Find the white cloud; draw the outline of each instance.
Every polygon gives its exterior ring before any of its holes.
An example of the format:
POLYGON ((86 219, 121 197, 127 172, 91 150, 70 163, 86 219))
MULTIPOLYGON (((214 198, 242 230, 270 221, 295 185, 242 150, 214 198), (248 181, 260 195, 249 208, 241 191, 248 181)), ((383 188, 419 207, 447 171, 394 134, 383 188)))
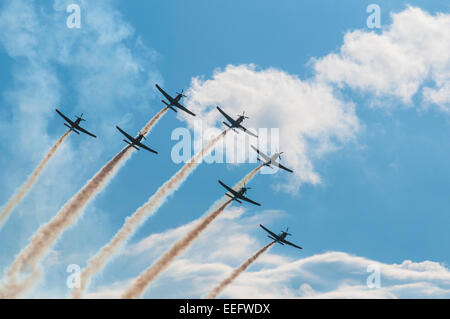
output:
MULTIPOLYGON (((406 260, 399 264, 389 264, 341 252, 326 252, 298 258, 288 257, 274 253, 274 248, 265 254, 234 282, 223 291, 220 297, 229 298, 417 298, 450 298, 450 270, 442 264, 432 261, 415 262, 406 260), (368 265, 379 265, 381 282, 381 288, 368 288, 366 282, 369 275, 368 265)), ((190 248, 187 252, 177 259, 161 277, 150 286, 146 296, 162 298, 196 298, 203 297, 247 258, 264 245, 264 234, 259 230, 258 221, 268 225, 277 216, 266 211, 256 215, 240 214, 232 218, 221 218, 213 223, 190 248), (253 233, 258 236, 249 235, 253 233)), ((123 256, 125 264, 139 265, 138 273, 151 264, 186 231, 186 225, 158 234, 153 234, 137 243, 129 246, 123 256), (160 247, 159 253, 154 253, 156 247, 160 247)), ((89 293, 88 297, 111 297, 115 298, 121 294, 136 274, 127 273, 115 283, 99 286, 89 293)), ((300 255, 308 253, 306 248, 300 255)), ((190 228, 195 221, 188 224, 190 228)), ((225 211, 223 217, 229 212, 225 211)))
POLYGON ((344 38, 344 42, 337 53, 333 53, 313 61, 314 68, 319 81, 324 81, 348 86, 353 89, 357 89, 374 93, 377 97, 392 96, 400 98, 402 102, 410 105, 412 97, 424 86, 424 101, 437 104, 439 108, 445 111, 450 111, 449 77, 450 71, 450 31, 450 15, 441 13, 431 15, 419 8, 410 7, 398 13, 392 14, 392 24, 387 26, 380 32, 356 30, 347 33, 344 38))
POLYGON ((223 118, 214 106, 219 105, 232 116, 245 110, 250 118, 244 125, 249 128, 280 128, 280 149, 287 155, 283 157, 287 164, 293 166, 295 172, 294 177, 289 184, 284 186, 287 190, 295 190, 303 183, 309 183, 316 184, 320 182, 320 176, 314 171, 313 159, 333 150, 342 143, 352 139, 359 127, 353 104, 345 102, 336 97, 331 86, 319 83, 301 80, 299 77, 274 68, 260 69, 253 65, 229 65, 223 70, 216 70, 211 79, 204 80, 201 76, 194 78, 188 91, 188 98, 184 103, 202 116, 207 127, 211 127, 222 123, 223 118))

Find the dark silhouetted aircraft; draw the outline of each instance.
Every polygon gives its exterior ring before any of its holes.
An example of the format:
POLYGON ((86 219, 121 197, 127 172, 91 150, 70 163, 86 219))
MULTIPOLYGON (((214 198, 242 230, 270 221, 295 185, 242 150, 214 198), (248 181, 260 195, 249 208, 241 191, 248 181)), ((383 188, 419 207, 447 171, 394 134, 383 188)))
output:
POLYGON ((164 104, 175 112, 177 112, 177 111, 174 107, 174 106, 194 116, 195 116, 195 114, 179 103, 180 99, 185 96, 182 89, 181 93, 176 92, 177 96, 174 98, 172 97, 156 84, 155 85, 157 88, 164 96, 169 102, 168 104, 165 100, 161 100, 164 104))
POLYGON ((76 120, 74 121, 71 120, 60 112, 57 108, 56 111, 67 123, 64 123, 65 127, 66 126, 72 131, 78 134, 80 134, 79 131, 89 135, 95 138, 97 137, 97 136, 80 127, 79 123, 82 121, 84 121, 86 120, 82 118, 83 114, 79 115, 81 116, 76 116, 76 120))
POLYGON ((146 138, 145 137, 144 135, 139 133, 135 138, 134 138, 122 130, 120 127, 116 126, 116 128, 129 140, 123 139, 124 143, 125 142, 135 149, 139 150, 138 146, 149 151, 154 153, 157 154, 157 151, 154 150, 141 143, 141 140, 146 138))
POLYGON ((292 173, 294 171, 290 169, 282 165, 277 162, 277 158, 281 160, 281 154, 283 154, 283 152, 276 153, 269 157, 260 151, 255 147, 252 144, 251 146, 264 160, 263 160, 259 158, 256 159, 260 161, 264 164, 263 165, 273 168, 270 166, 273 165, 292 173))
POLYGON ((243 200, 258 206, 260 206, 262 205, 242 195, 244 195, 248 189, 252 189, 249 187, 245 187, 247 186, 242 187, 237 191, 236 191, 229 187, 219 180, 218 182, 226 189, 231 193, 231 195, 227 193, 225 195, 229 197, 233 200, 237 201, 238 203, 242 203, 241 200, 243 200))
POLYGON ((292 243, 284 239, 288 236, 292 234, 288 233, 288 228, 286 228, 286 231, 281 231, 278 235, 274 233, 260 224, 260 227, 270 234, 270 236, 266 236, 272 239, 276 242, 282 245, 287 244, 291 246, 295 247, 299 249, 303 249, 303 248, 292 243))
POLYGON ((234 129, 236 128, 240 129, 252 136, 257 137, 255 138, 259 137, 255 134, 249 131, 244 127, 240 124, 245 120, 243 119, 247 119, 250 117, 245 116, 245 111, 241 114, 243 115, 238 114, 238 118, 235 120, 230 116, 223 111, 219 106, 216 106, 217 110, 231 123, 229 124, 223 121, 223 124, 232 129, 237 133, 239 133, 234 129))

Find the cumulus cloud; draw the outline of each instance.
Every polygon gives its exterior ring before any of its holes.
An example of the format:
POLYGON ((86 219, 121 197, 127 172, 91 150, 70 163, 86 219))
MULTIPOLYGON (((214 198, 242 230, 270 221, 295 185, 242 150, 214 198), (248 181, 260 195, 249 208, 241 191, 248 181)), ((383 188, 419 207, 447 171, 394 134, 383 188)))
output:
POLYGON ((450 57, 448 53, 450 49, 450 15, 442 13, 432 15, 419 8, 409 7, 402 11, 391 15, 392 23, 381 30, 380 34, 373 31, 356 30, 347 33, 344 38, 344 42, 337 53, 331 53, 321 58, 315 60, 313 64, 318 80, 373 93, 379 97, 390 96, 398 98, 409 106, 414 95, 421 91, 423 95, 423 102, 436 104, 443 111, 450 112, 450 95, 449 91, 450 57))
POLYGON ((224 120, 214 106, 219 105, 232 116, 245 110, 250 118, 245 124, 249 128, 279 128, 279 151, 285 151, 286 155, 283 159, 295 169, 295 179, 286 189, 295 190, 303 183, 309 183, 316 184, 320 182, 320 178, 314 168, 313 159, 331 151, 343 143, 353 138, 359 127, 358 120, 354 112, 354 105, 337 98, 331 86, 320 83, 303 80, 296 76, 275 68, 260 69, 253 65, 229 65, 224 70, 217 69, 211 79, 194 78, 188 91, 188 98, 184 103, 202 116, 204 121, 203 125, 210 127, 218 125, 224 120))

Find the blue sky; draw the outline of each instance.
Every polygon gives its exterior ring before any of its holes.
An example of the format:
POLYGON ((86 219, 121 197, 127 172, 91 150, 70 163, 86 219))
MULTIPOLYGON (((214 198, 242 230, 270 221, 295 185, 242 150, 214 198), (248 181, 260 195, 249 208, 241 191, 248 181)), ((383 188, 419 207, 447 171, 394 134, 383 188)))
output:
MULTIPOLYGON (((34 2, 18 9, 8 0, 2 4, 3 29, 0 39, 0 130, 4 138, 0 142, 1 181, 0 203, 4 203, 25 180, 49 147, 65 130, 54 110, 55 106, 71 117, 84 111, 84 127, 99 134, 98 140, 71 135, 25 200, 18 206, 0 232, 0 268, 5 271, 39 226, 48 221, 69 198, 107 161, 124 146, 114 127, 116 123, 131 133, 136 132, 163 106, 153 84, 158 82, 171 93, 183 89, 188 92, 188 104, 205 116, 212 114, 203 103, 220 103, 234 114, 246 108, 254 126, 266 122, 254 113, 281 112, 285 106, 295 120, 295 110, 303 108, 310 100, 298 101, 298 106, 278 104, 270 108, 226 104, 227 98, 215 100, 207 95, 207 86, 219 91, 222 81, 214 74, 228 75, 230 65, 247 69, 253 63, 255 79, 274 69, 269 77, 276 82, 293 77, 313 87, 315 83, 328 90, 346 115, 315 124, 325 130, 304 140, 307 158, 299 164, 289 142, 282 143, 286 165, 311 164, 319 182, 281 172, 276 175, 257 175, 251 183, 250 197, 264 204, 260 209, 244 205, 243 210, 231 210, 235 217, 218 222, 217 233, 205 233, 204 240, 183 255, 182 261, 212 266, 208 271, 197 270, 182 280, 175 275, 186 274, 181 261, 158 280, 145 297, 199 297, 254 251, 268 242, 257 224, 262 223, 276 231, 289 226, 293 241, 306 248, 300 253, 283 246, 273 246, 267 258, 248 269, 253 276, 282 267, 281 261, 294 265, 302 260, 342 251, 342 265, 352 264, 348 260, 357 256, 393 267, 409 260, 420 266, 424 262, 441 263, 446 280, 431 283, 440 289, 433 297, 449 296, 448 264, 450 260, 449 210, 450 150, 449 100, 427 100, 427 88, 448 90, 448 59, 435 57, 432 49, 417 50, 421 55, 416 68, 430 68, 423 77, 413 73, 414 64, 405 64, 407 69, 392 70, 392 76, 379 69, 391 82, 367 81, 361 88, 351 80, 370 77, 357 70, 349 77, 326 57, 334 54, 345 62, 354 51, 342 55, 345 36, 353 31, 381 36, 392 23, 391 14, 409 12, 408 4, 436 21, 438 12, 444 13, 443 26, 448 26, 448 5, 441 1, 384 1, 380 4, 382 29, 368 30, 366 7, 373 1, 348 1, 343 5, 334 1, 285 1, 276 4, 272 1, 203 1, 116 1, 93 4, 79 3, 84 12, 81 30, 65 29, 65 1, 34 2), (245 249, 213 260, 205 257, 224 248, 216 241, 208 248, 208 236, 245 238, 245 249), (401 85, 394 76, 405 71, 401 81, 408 81, 408 75, 417 86, 411 94, 397 91, 401 85), (25 6, 35 13, 36 25, 21 21, 25 6), (24 31, 39 44, 20 47, 24 31), (139 71, 121 72, 124 61, 139 65, 139 71), (279 184, 296 185, 295 190, 276 190, 279 184), (100 42, 100 35, 113 35, 111 42, 100 42), (325 152, 316 155, 314 146, 327 147, 325 152), (348 119, 351 123, 342 128, 340 123, 348 119), (214 270, 215 261, 222 266, 214 270)), ((146 143, 159 151, 159 155, 137 151, 111 182, 86 209, 83 218, 62 236, 45 262, 45 275, 28 297, 66 297, 68 290, 65 286, 67 264, 75 263, 81 266, 120 228, 125 218, 148 199, 154 191, 182 166, 171 161, 170 152, 175 143, 170 138, 173 129, 190 125, 190 121, 171 112, 165 115, 149 135, 146 143)), ((254 164, 229 165, 203 163, 175 194, 130 239, 128 252, 152 234, 174 231, 173 240, 179 236, 177 229, 201 216, 224 192, 217 182, 219 178, 232 185, 252 169, 254 164)), ((279 283, 280 296, 300 296, 310 288, 320 296, 377 296, 372 290, 362 290, 367 276, 364 266, 356 278, 352 269, 329 275, 332 270, 313 262, 311 271, 327 278, 328 284, 315 284, 299 272, 279 283), (351 295, 347 289, 348 282, 354 283, 351 295)), ((152 246, 142 254, 121 254, 96 277, 90 289, 94 296, 107 296, 150 265, 163 251, 151 251, 152 246)), ((244 292, 262 291, 244 284, 245 277, 224 296, 245 297, 244 292)), ((389 297, 428 296, 417 289, 410 294, 389 289, 389 297)), ((305 114, 314 115, 328 108, 310 108, 305 114)), ((238 92, 226 92, 238 100, 248 101, 238 92)), ((165 247, 171 243, 170 236, 160 246, 165 247)), ((399 46, 411 40, 399 38, 399 46)), ((427 21, 417 20, 417 28, 427 21)), ((307 120, 298 118, 299 127, 307 120)), ((404 18, 397 25, 412 21, 404 18)), ((416 284, 427 280, 411 279, 416 284)), ((373 49, 375 61, 379 57, 373 49)))

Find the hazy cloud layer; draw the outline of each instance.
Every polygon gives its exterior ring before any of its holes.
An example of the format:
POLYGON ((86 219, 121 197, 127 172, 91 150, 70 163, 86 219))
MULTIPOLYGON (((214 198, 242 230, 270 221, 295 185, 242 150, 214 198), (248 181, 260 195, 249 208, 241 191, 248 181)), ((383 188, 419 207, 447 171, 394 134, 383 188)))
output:
MULTIPOLYGON (((306 246, 305 250, 298 254, 291 253, 289 258, 275 254, 273 249, 264 255, 222 292, 221 297, 230 298, 246 298, 250 295, 255 298, 437 298, 450 298, 450 270, 443 264, 431 261, 416 262, 407 260, 397 264, 388 264, 342 252, 333 251, 302 256, 309 253, 306 246), (372 273, 367 271, 369 265, 376 265, 380 268, 381 288, 367 288, 367 278, 372 273)), ((251 215, 240 208, 231 208, 226 210, 222 216, 202 235, 192 247, 177 260, 171 266, 155 283, 147 297, 190 298, 203 297, 248 257, 267 242, 265 236, 258 228, 258 221, 268 223, 281 216, 279 212, 261 212, 257 215, 251 215), (237 247, 236 240, 240 243, 237 247)), ((195 222, 157 234, 153 234, 135 244, 129 246, 123 256, 128 261, 142 266, 156 259, 163 251, 184 234, 195 222)), ((96 297, 117 298, 130 283, 130 278, 123 278, 108 286, 102 286, 89 293, 86 297, 96 297)), ((301 243, 301 236, 294 233, 295 240, 301 243)))

